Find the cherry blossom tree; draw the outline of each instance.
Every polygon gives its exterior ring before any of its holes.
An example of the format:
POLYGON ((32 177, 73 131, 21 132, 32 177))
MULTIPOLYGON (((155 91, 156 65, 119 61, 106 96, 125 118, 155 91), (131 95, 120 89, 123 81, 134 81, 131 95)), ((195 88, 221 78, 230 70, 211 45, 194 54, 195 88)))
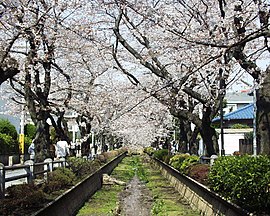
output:
POLYGON ((204 46, 211 49, 211 51, 216 50, 223 55, 220 56, 220 61, 224 62, 223 70, 228 64, 237 65, 239 66, 253 77, 255 82, 256 102, 257 111, 256 120, 257 140, 259 144, 259 153, 266 154, 270 154, 269 139, 268 120, 270 112, 266 109, 269 96, 267 92, 269 76, 269 64, 266 59, 269 58, 269 1, 251 1, 213 1, 209 2, 201 1, 178 1, 180 6, 176 9, 180 11, 187 11, 184 13, 177 13, 178 16, 171 17, 170 22, 163 23, 166 29, 176 35, 181 39, 194 46, 204 46), (264 61, 265 68, 259 64, 264 61), (182 22, 184 20, 189 22, 182 22))
MULTIPOLYGON (((172 119, 167 108, 151 96, 139 88, 135 88, 130 84, 126 82, 129 80, 122 78, 121 80, 117 80, 110 78, 111 82, 103 78, 105 94, 103 94, 103 98, 107 98, 100 104, 100 109, 105 111, 99 113, 98 119, 100 119, 100 124, 94 124, 96 128, 96 131, 101 130, 116 137, 121 137, 126 144, 133 146, 149 146, 154 141, 156 137, 163 137, 167 135, 169 130, 172 128, 172 119)), ((116 70, 113 74, 117 72, 116 70)))
POLYGON ((108 133, 123 137, 127 142, 141 144, 150 143, 157 134, 169 131, 171 119, 168 110, 178 120, 184 152, 191 148, 199 132, 202 137, 209 156, 216 153, 218 149, 215 130, 211 126, 211 121, 217 114, 227 86, 231 84, 236 68, 240 67, 251 75, 257 82, 257 103, 258 113, 257 117, 258 141, 261 141, 261 153, 268 154, 267 133, 267 121, 268 112, 265 108, 268 100, 267 82, 269 69, 260 69, 257 61, 269 56, 268 40, 269 36, 269 13, 267 1, 206 1, 201 0, 181 1, 155 1, 125 0, 87 1, 22 1, 1 2, 0 32, 1 30, 0 44, 2 51, 0 55, 0 84, 11 77, 10 83, 18 96, 23 97, 33 121, 39 127, 36 138, 38 158, 45 158, 49 137, 47 120, 50 119, 58 135, 68 140, 64 115, 69 109, 77 112, 79 126, 83 121, 87 124, 86 137, 93 128, 101 133, 108 133), (121 71, 125 76, 110 77, 116 71, 121 71), (127 78, 133 86, 127 84, 127 78), (191 122, 196 126, 192 130, 191 122))
POLYGON ((12 55, 11 51, 16 43, 19 39, 22 33, 23 32, 19 30, 15 30, 13 25, 12 22, 12 15, 16 15, 17 11, 15 10, 16 4, 11 1, 0 2, 0 32, 2 36, 1 35, 0 42, 1 51, 0 54, 0 85, 5 81, 17 74, 19 73, 20 69, 19 70, 19 65, 17 61, 12 55))
MULTIPOLYGON (((211 121, 218 111, 220 101, 217 97, 222 95, 217 93, 219 73, 214 66, 220 64, 217 60, 220 54, 215 52, 210 56, 207 54, 211 51, 202 47, 193 47, 182 41, 175 41, 175 36, 168 31, 161 25, 158 19, 166 11, 163 7, 167 7, 164 2, 159 8, 165 10, 161 11, 157 11, 158 4, 141 2, 136 4, 132 1, 128 2, 116 2, 117 12, 113 11, 110 15, 113 19, 115 23, 113 30, 116 37, 116 43, 114 51, 114 56, 119 68, 137 85, 141 83, 136 72, 131 73, 123 66, 122 62, 128 62, 134 64, 140 64, 139 68, 145 73, 151 73, 156 76, 156 81, 150 86, 142 86, 142 88, 149 92, 161 102, 168 107, 171 113, 176 117, 184 120, 183 125, 188 122, 192 122, 197 126, 196 135, 199 130, 206 144, 208 154, 211 155, 217 152, 216 145, 215 131, 211 126, 211 121), (202 104, 202 110, 203 115, 201 119, 195 108, 198 104, 202 104), (209 72, 206 81, 203 69, 209 72), (209 91, 209 85, 213 87, 209 91), (126 52, 130 54, 122 54, 126 52)), ((168 11, 171 12, 175 4, 172 4, 168 11)), ((186 132, 192 130, 187 128, 186 132)))
MULTIPOLYGON (((106 1, 110 9, 106 11, 115 23, 113 31, 116 37, 115 54, 118 65, 123 61, 127 61, 142 65, 147 73, 155 74, 167 89, 171 89, 166 96, 153 94, 169 107, 173 115, 194 123, 200 132, 208 149, 208 155, 217 152, 214 148, 215 131, 211 126, 211 120, 216 115, 219 108, 221 99, 225 96, 224 90, 231 81, 230 74, 234 73, 234 69, 239 65, 250 73, 254 78, 258 78, 258 68, 254 61, 263 58, 268 51, 267 39, 269 34, 268 21, 269 14, 267 1, 218 1, 206 2, 201 0, 187 1, 110 1, 106 1), (171 93, 171 101, 177 101, 183 92, 193 99, 186 107, 191 109, 185 109, 179 101, 173 105, 167 101, 171 93), (202 113, 202 117, 194 111, 199 109, 202 113), (219 79, 224 80, 223 85, 219 85, 219 79), (195 106, 192 108, 192 101, 195 106)), ((132 79, 134 83, 138 85, 138 76, 134 77, 135 72, 131 73, 123 67, 119 66, 128 77, 132 79)), ((262 133, 258 132, 258 138, 262 137, 262 133)), ((263 106, 257 105, 259 111, 263 106)), ((259 117, 258 122, 263 118, 259 117)))
MULTIPOLYGON (((37 128, 37 132, 35 138, 37 161, 43 160, 47 156, 50 143, 49 134, 49 126, 46 120, 50 119, 57 130, 58 135, 68 139, 67 135, 63 129, 63 116, 65 111, 62 108, 67 106, 71 97, 71 82, 69 72, 64 70, 62 66, 64 61, 61 43, 69 33, 78 34, 77 27, 77 20, 73 18, 69 18, 71 14, 75 14, 81 9, 81 5, 75 2, 41 1, 17 1, 12 3, 14 14, 10 13, 5 14, 14 32, 20 32, 20 36, 16 44, 14 44, 12 52, 16 58, 20 60, 20 69, 24 73, 20 73, 18 77, 11 78, 11 85, 16 92, 24 98, 26 105, 31 117, 37 128), (53 92, 60 86, 66 85, 65 91, 61 91, 55 101, 50 101, 53 92), (57 108, 57 99, 61 99, 62 106, 57 108), (58 115, 59 119, 55 122, 52 114, 58 115), (57 85, 62 81, 64 84, 57 85)), ((80 18, 78 13, 76 17, 80 18)), ((78 41, 81 38, 77 37, 78 41)))

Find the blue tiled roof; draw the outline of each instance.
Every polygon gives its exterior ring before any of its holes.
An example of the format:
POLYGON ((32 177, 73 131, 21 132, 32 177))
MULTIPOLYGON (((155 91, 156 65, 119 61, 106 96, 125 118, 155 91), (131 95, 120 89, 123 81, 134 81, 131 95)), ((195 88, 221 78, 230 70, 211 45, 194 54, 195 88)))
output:
MULTIPOLYGON (((224 115, 223 118, 225 120, 230 120, 235 119, 233 120, 246 119, 253 119, 253 116, 254 108, 253 104, 254 103, 250 104, 237 110, 224 115)), ((212 122, 220 121, 220 117, 217 117, 213 119, 212 122)))

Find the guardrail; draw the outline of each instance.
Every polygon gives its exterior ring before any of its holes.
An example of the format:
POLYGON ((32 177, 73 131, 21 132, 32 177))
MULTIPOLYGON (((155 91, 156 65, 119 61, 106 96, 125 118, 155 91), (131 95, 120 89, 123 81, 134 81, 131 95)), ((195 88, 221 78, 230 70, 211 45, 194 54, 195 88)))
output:
POLYGON ((202 212, 202 215, 215 215, 238 216, 246 216, 251 215, 247 211, 236 205, 223 199, 222 197, 212 191, 208 188, 189 177, 182 174, 177 170, 165 163, 159 160, 154 158, 155 165, 159 168, 161 172, 172 184, 184 198, 188 201, 190 205, 202 212))
POLYGON ((0 163, 0 198, 4 198, 5 196, 6 183, 9 182, 19 180, 25 178, 27 178, 26 183, 30 183, 39 175, 45 174, 44 175, 45 181, 48 173, 49 172, 50 172, 56 167, 65 167, 66 165, 66 160, 52 161, 52 159, 48 158, 49 159, 45 159, 45 161, 40 163, 35 163, 31 160, 25 161, 25 165, 5 166, 4 165, 0 163), (17 170, 21 170, 25 173, 7 177, 6 175, 8 170, 9 171, 15 171, 17 170))

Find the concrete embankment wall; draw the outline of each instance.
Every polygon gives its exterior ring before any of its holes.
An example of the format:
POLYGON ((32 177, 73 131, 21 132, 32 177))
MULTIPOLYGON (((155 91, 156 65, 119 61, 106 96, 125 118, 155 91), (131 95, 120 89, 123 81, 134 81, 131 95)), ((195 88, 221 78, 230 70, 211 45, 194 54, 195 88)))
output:
POLYGON ((102 167, 94 173, 86 178, 82 181, 70 189, 53 201, 37 212, 31 215, 34 216, 70 216, 75 214, 94 193, 102 187, 102 175, 106 173, 106 174, 110 174, 113 170, 122 160, 126 155, 126 153, 123 153, 102 167))
POLYGON ((236 205, 229 202, 225 200, 217 194, 213 192, 203 185, 199 183, 187 176, 181 174, 180 172, 169 166, 163 162, 156 159, 152 159, 156 168, 160 170, 163 176, 165 176, 178 191, 182 195, 184 199, 186 199, 193 208, 199 210, 201 213, 201 215, 212 216, 218 215, 235 216, 243 216, 250 214, 245 210, 236 205))

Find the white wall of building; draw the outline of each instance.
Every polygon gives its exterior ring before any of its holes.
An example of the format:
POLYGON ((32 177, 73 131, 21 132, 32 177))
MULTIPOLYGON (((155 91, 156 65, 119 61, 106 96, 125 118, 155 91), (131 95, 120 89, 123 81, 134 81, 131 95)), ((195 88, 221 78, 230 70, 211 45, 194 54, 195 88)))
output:
MULTIPOLYGON (((244 139, 244 134, 250 132, 254 130, 252 128, 248 128, 246 129, 224 129, 224 143, 225 155, 232 155, 235 151, 239 151, 239 139, 244 139)), ((216 129, 219 134, 219 139, 218 141, 220 151, 221 149, 221 140, 220 129, 216 129)))

